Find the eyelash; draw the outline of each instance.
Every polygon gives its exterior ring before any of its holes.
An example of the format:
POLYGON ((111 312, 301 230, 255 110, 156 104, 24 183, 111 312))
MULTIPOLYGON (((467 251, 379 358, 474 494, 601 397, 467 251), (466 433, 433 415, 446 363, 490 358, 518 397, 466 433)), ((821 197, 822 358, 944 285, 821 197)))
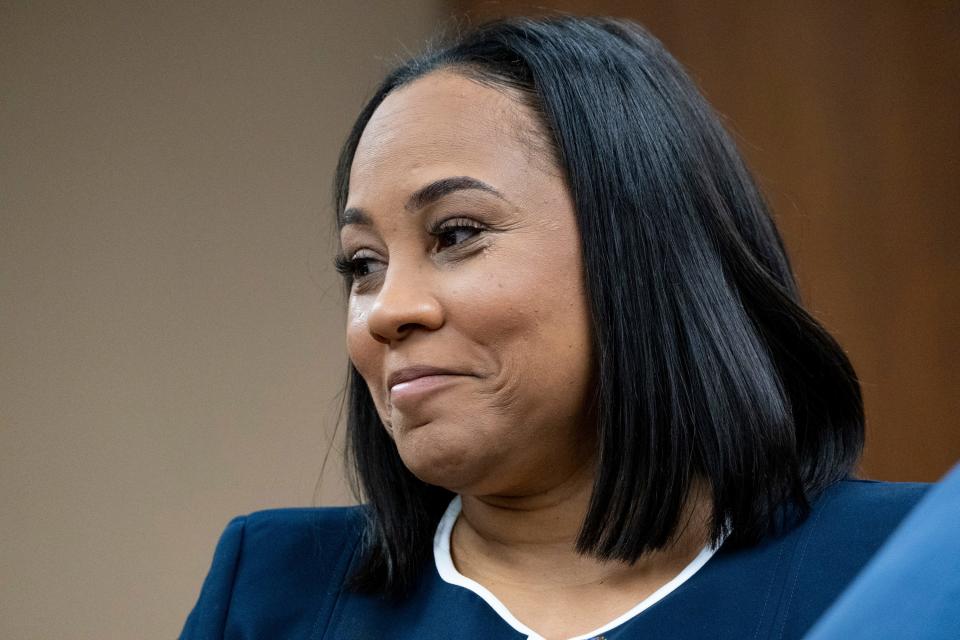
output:
MULTIPOLYGON (((371 275, 360 273, 366 261, 372 259, 364 257, 348 257, 343 253, 335 255, 334 264, 336 271, 349 280, 359 280, 371 275)), ((470 229, 478 232, 485 230, 484 226, 468 218, 455 217, 446 219, 433 224, 428 230, 431 235, 438 239, 442 234, 463 229, 470 229)), ((473 234, 470 238, 462 242, 451 245, 451 247, 457 247, 467 242, 477 234, 473 234)))

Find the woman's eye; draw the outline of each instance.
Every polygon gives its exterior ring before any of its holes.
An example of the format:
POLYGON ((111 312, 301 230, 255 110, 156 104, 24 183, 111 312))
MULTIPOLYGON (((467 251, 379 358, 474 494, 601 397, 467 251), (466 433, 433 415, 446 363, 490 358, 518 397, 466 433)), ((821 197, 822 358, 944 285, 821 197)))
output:
MULTIPOLYGON (((385 262, 369 249, 359 249, 352 254, 342 253, 336 256, 334 260, 336 270, 349 281, 360 281, 388 268, 385 262)), ((455 218, 445 220, 430 229, 430 234, 436 238, 436 250, 442 250, 463 244, 487 228, 468 218, 455 218)))
POLYGON ((481 226, 469 220, 454 220, 446 222, 438 229, 434 232, 437 238, 438 249, 443 249, 463 243, 479 233, 483 230, 481 226))
POLYGON ((357 255, 350 257, 339 255, 335 259, 335 267, 338 272, 348 278, 359 279, 370 275, 378 271, 382 270, 383 266, 380 261, 372 257, 357 255))

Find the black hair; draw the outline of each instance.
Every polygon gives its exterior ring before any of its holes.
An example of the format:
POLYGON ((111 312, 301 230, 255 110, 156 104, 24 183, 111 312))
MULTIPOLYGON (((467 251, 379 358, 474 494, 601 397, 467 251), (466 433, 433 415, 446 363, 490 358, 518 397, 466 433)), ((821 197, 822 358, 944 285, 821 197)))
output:
MULTIPOLYGON (((629 562, 669 544, 682 524, 683 508, 695 482, 702 480, 713 503, 711 539, 736 546, 753 544, 782 528, 786 512, 805 518, 812 498, 852 471, 862 450, 864 417, 860 387, 850 361, 832 337, 803 309, 785 249, 763 198, 728 133, 689 77, 658 40, 628 19, 561 17, 505 19, 487 23, 402 64, 387 76, 361 112, 343 148, 335 179, 335 209, 341 215, 348 195, 350 169, 359 138, 375 109, 390 92, 432 71, 446 69, 494 87, 511 90, 541 120, 546 145, 565 178, 574 202, 581 243, 597 366, 594 395, 597 437, 597 468, 591 500, 576 543, 578 552, 629 562)), ((453 493, 420 481, 405 467, 378 416, 363 378, 350 366, 346 456, 356 491, 366 499, 367 528, 359 563, 348 584, 354 591, 403 597, 429 560, 434 530, 453 493)))

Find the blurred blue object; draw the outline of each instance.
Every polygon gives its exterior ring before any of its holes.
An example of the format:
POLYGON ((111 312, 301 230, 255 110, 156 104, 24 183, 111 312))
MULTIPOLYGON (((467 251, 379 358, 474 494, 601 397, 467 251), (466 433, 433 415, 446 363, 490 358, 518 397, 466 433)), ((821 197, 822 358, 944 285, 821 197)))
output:
POLYGON ((805 640, 824 640, 862 638, 874 640, 898 639, 923 640, 960 640, 960 463, 933 487, 912 511, 858 576, 810 631, 805 640))

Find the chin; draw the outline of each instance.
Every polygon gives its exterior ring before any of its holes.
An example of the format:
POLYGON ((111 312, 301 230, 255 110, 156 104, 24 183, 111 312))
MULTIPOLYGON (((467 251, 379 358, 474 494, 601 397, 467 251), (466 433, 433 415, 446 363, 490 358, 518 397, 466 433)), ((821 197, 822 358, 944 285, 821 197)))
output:
POLYGON ((398 452, 404 464, 410 472, 423 482, 457 492, 462 492, 465 488, 475 486, 483 481, 493 466, 486 456, 478 456, 478 446, 474 443, 467 443, 459 439, 450 437, 449 431, 444 435, 442 425, 429 423, 406 432, 402 432, 397 439, 398 452))

